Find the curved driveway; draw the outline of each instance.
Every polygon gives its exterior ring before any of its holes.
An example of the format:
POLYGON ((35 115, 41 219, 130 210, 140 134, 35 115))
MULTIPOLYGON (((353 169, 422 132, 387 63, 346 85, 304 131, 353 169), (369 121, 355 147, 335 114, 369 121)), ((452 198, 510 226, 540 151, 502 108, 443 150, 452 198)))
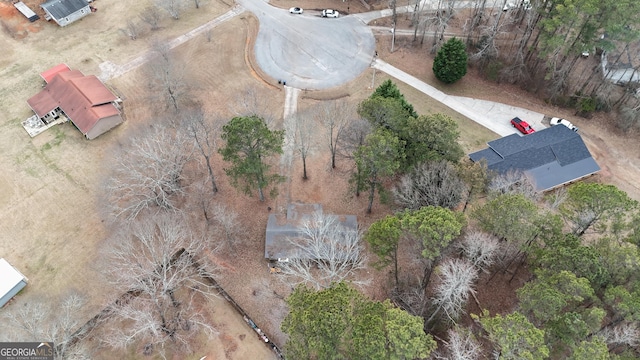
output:
POLYGON ((256 60, 260 68, 275 79, 285 81, 287 85, 302 89, 325 89, 341 85, 354 79, 371 65, 375 49, 375 39, 370 28, 354 16, 345 16, 338 18, 322 18, 319 11, 308 10, 302 15, 289 14, 288 10, 273 7, 263 0, 237 0, 244 8, 250 11, 259 19, 260 25, 258 36, 255 43, 255 52, 256 60))

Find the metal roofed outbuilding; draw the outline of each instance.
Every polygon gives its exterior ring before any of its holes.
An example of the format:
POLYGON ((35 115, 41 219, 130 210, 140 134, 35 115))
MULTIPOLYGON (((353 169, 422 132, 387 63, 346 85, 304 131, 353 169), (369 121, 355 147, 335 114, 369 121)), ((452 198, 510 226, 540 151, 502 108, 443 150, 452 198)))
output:
POLYGON ((27 285, 28 279, 11 265, 3 258, 0 261, 0 307, 2 307, 21 290, 27 285))
POLYGON ((45 19, 49 20, 51 19, 61 26, 66 26, 90 14, 91 12, 88 0, 50 0, 40 5, 46 14, 45 19))

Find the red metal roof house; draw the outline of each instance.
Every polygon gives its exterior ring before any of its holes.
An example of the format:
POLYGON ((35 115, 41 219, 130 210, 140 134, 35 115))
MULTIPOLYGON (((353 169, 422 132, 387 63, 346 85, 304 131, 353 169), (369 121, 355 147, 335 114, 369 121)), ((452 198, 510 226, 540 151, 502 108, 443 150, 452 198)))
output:
POLYGON ((59 65, 41 74, 48 83, 41 92, 27 100, 30 107, 44 123, 48 124, 62 115, 66 116, 88 139, 93 139, 123 122, 118 105, 119 99, 94 75, 86 76, 77 70, 65 70, 63 66, 59 65))
POLYGON ((44 80, 48 84, 58 73, 71 70, 68 65, 67 65, 63 63, 58 65, 57 65, 52 68, 45 71, 40 74, 40 75, 44 80))

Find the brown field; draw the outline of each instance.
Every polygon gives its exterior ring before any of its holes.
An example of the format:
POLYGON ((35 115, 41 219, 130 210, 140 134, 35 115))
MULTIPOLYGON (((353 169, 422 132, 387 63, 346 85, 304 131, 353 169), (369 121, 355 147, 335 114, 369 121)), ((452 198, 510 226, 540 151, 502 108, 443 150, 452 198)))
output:
MULTIPOLYGON (((41 20, 33 24, 33 31, 14 37, 10 31, 0 32, 0 106, 2 135, 0 164, 3 170, 0 176, 0 254, 30 278, 29 285, 8 306, 17 306, 32 299, 52 301, 72 288, 87 296, 89 302, 82 312, 82 317, 87 320, 105 306, 113 291, 102 278, 99 246, 108 235, 97 199, 108 164, 109 149, 117 144, 132 126, 148 119, 140 69, 108 82, 124 100, 126 123, 93 141, 88 141, 69 123, 55 127, 32 139, 19 124, 31 114, 26 99, 38 92, 43 83, 38 74, 61 61, 88 74, 100 75, 99 63, 109 61, 121 65, 145 52, 152 38, 172 39, 226 12, 231 7, 220 0, 201 0, 201 10, 186 9, 179 21, 163 19, 162 28, 153 34, 148 32, 136 41, 131 41, 120 32, 128 19, 135 19, 151 1, 129 2, 102 0, 93 4, 99 10, 78 22, 63 28, 41 20)), ((268 88, 248 71, 244 57, 250 17, 244 14, 212 31, 211 43, 203 36, 176 50, 185 56, 185 62, 189 68, 198 70, 199 85, 196 96, 208 99, 208 111, 230 102, 231 95, 249 86, 268 88)), ((217 359, 273 358, 273 354, 223 299, 213 299, 211 305, 214 321, 221 334, 215 339, 203 339, 197 355, 217 359)), ((8 2, 1 2, 1 20, 14 24, 28 23, 8 2)), ((118 354, 108 349, 96 358, 134 358, 136 353, 118 354)))
MULTIPOLYGON (((137 69, 107 83, 123 97, 127 122, 93 141, 88 141, 70 124, 61 125, 31 139, 19 123, 32 114, 25 100, 38 92, 43 83, 38 74, 61 61, 88 74, 100 75, 99 63, 107 61, 122 65, 144 53, 153 38, 172 39, 228 11, 230 1, 202 0, 200 10, 187 9, 179 21, 164 19, 160 31, 144 33, 137 41, 131 41, 120 31, 129 19, 134 20, 151 1, 129 2, 113 0, 99 0, 93 4, 99 11, 65 28, 41 20, 31 25, 6 2, 0 2, 0 18, 14 29, 0 32, 0 168, 0 254, 30 278, 29 286, 7 306, 16 306, 35 298, 52 299, 74 288, 90 299, 82 315, 87 319, 104 307, 111 291, 102 278, 99 248, 108 234, 97 200, 108 165, 109 151, 134 125, 149 121, 150 107, 147 100, 143 69, 137 69)), ((215 258, 221 269, 218 281, 279 346, 286 340, 279 328, 286 311, 283 299, 291 289, 276 276, 269 275, 263 256, 263 241, 269 205, 277 212, 287 200, 322 203, 326 212, 357 215, 364 228, 390 210, 376 202, 372 215, 365 215, 366 199, 356 197, 348 191, 347 181, 350 164, 340 160, 337 171, 330 171, 326 147, 318 147, 308 162, 310 179, 302 182, 301 161, 296 156, 288 174, 290 186, 281 188, 280 196, 264 203, 235 191, 224 176, 220 159, 216 159, 220 192, 213 200, 228 204, 238 212, 245 225, 245 235, 235 252, 226 248, 215 258)), ((281 125, 284 91, 251 67, 251 42, 258 25, 253 17, 245 13, 213 29, 210 40, 202 34, 173 50, 183 60, 193 85, 192 93, 208 112, 226 119, 233 115, 234 105, 246 89, 251 88, 270 103, 268 112, 278 115, 274 126, 281 125)), ((526 92, 510 86, 486 83, 473 71, 455 87, 443 90, 457 94, 522 105, 543 113, 563 115, 581 127, 591 149, 604 170, 602 176, 637 198, 640 193, 634 180, 638 178, 638 145, 607 130, 606 118, 598 122, 572 118, 570 111, 554 108, 528 96, 526 92)), ((206 355, 213 359, 270 359, 272 355, 223 299, 212 303, 212 317, 222 333, 215 339, 198 339, 202 344, 191 358, 206 355)), ((400 82, 399 87, 419 113, 446 112, 460 125, 462 143, 466 151, 476 150, 497 136, 400 82)), ((381 58, 432 84, 430 59, 425 50, 414 48, 409 42, 397 41, 397 52, 389 53, 389 37, 380 37, 377 43, 381 58)), ((370 95, 373 72, 368 70, 351 83, 329 91, 301 93, 299 108, 309 107, 321 100, 345 97, 356 103, 370 95)), ((364 291, 378 299, 384 298, 384 275, 372 271, 364 276, 382 278, 364 291)), ((99 358, 140 358, 136 348, 125 353, 105 355, 99 358)), ((376 72, 374 87, 389 77, 376 72)), ((356 1, 350 1, 350 12, 363 11, 356 1)), ((275 0, 280 7, 293 6, 291 1, 275 0)), ((326 0, 337 9, 346 12, 337 2, 326 0)))

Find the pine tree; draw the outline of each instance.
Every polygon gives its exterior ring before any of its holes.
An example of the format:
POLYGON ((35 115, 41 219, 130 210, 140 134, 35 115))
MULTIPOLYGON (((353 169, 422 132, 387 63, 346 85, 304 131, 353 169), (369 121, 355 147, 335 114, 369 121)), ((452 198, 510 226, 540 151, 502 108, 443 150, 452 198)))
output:
POLYGON ((438 52, 434 60, 433 69, 435 76, 441 81, 448 84, 454 83, 463 77, 467 71, 467 57, 464 43, 460 40, 454 37, 445 43, 438 52))

